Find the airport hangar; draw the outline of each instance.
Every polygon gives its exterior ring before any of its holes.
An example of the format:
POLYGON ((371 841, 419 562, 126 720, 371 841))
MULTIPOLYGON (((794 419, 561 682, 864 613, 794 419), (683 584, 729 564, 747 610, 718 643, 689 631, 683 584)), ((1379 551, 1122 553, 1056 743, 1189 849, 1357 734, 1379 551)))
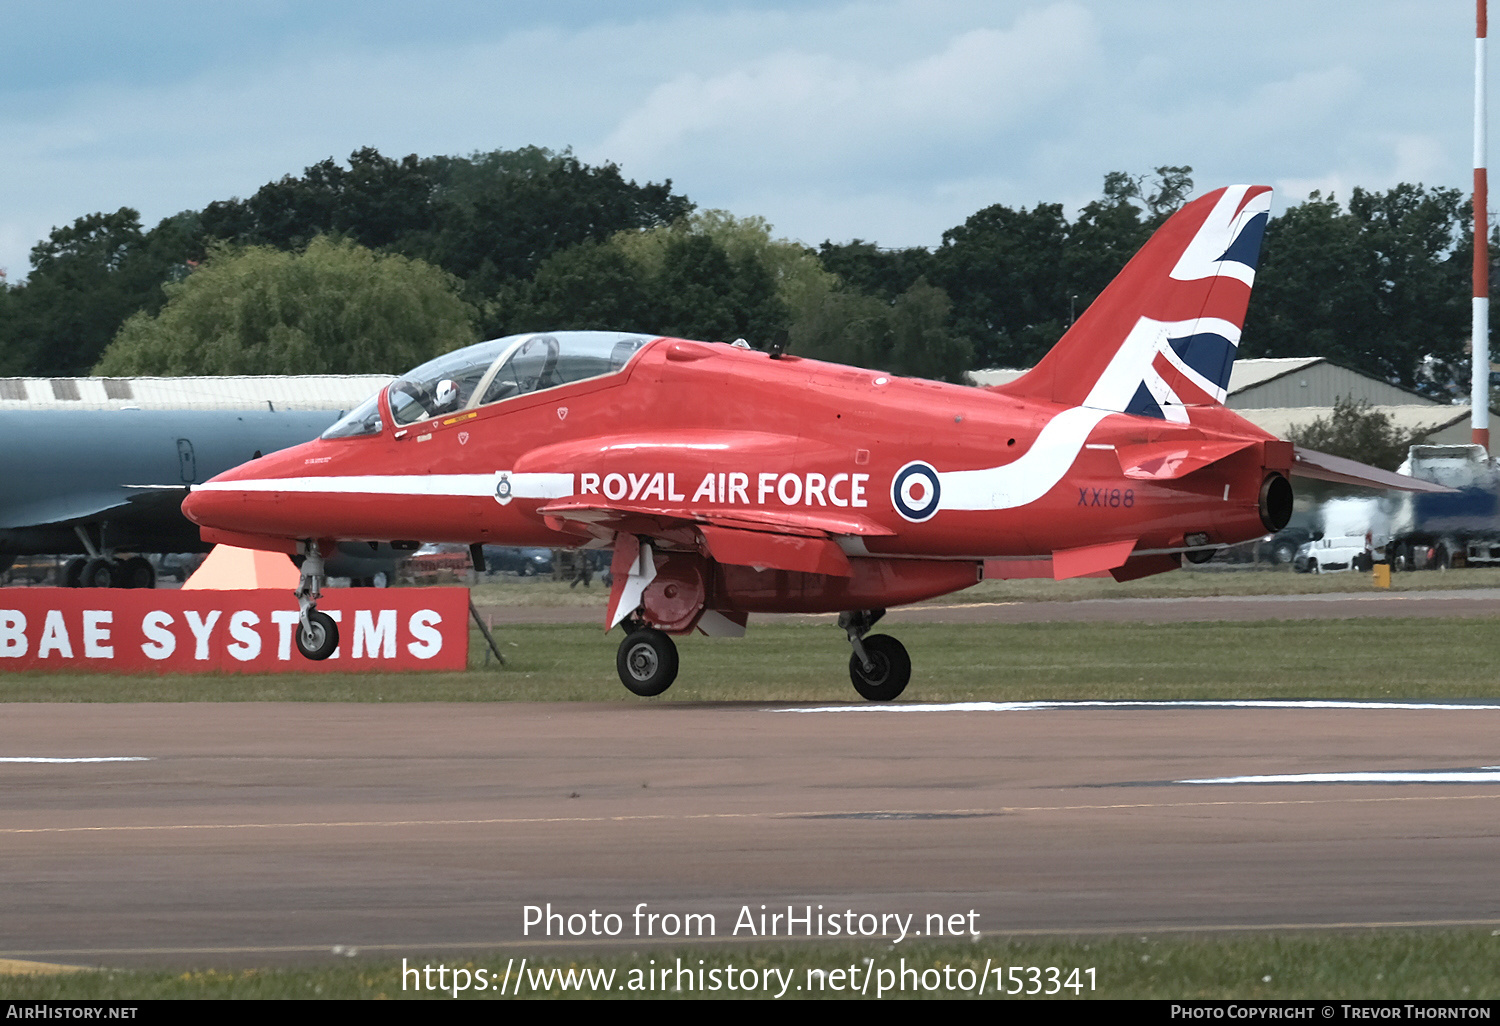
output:
MULTIPOLYGON (((1330 415, 1337 399, 1346 397, 1369 402, 1371 410, 1388 416, 1395 427, 1410 435, 1415 444, 1467 444, 1470 440, 1470 406, 1447 404, 1319 357, 1236 359, 1231 375, 1225 405, 1258 426, 1284 439, 1291 430, 1308 427, 1314 420, 1330 415)), ((993 369, 971 372, 970 380, 981 387, 1002 384, 1020 377, 1025 370, 993 369)))

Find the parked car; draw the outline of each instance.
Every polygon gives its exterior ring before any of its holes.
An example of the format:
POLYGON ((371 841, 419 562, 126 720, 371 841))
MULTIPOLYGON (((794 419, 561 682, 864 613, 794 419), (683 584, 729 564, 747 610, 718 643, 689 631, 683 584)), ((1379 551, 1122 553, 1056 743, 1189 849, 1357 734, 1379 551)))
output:
POLYGON ((1373 568, 1374 558, 1370 545, 1370 538, 1368 534, 1356 536, 1336 536, 1322 538, 1304 543, 1294 555, 1293 566, 1297 572, 1321 573, 1350 570, 1367 571, 1373 568))
POLYGON ((484 546, 483 551, 487 571, 513 573, 524 577, 552 573, 552 552, 550 548, 534 547, 484 546))
POLYGON ((206 558, 204 553, 170 553, 159 556, 157 560, 157 576, 159 580, 168 578, 184 583, 206 558))
POLYGON ((1281 531, 1266 537, 1259 543, 1258 550, 1261 558, 1275 565, 1285 565, 1292 564, 1299 550, 1303 545, 1317 540, 1319 534, 1305 527, 1287 527, 1281 531))

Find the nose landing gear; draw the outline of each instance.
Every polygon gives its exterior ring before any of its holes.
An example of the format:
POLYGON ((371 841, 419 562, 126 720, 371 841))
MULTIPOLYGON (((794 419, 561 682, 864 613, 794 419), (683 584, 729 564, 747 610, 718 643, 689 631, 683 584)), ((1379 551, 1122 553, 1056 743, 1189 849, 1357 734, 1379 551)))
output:
POLYGON ((301 575, 296 593, 301 615, 295 639, 298 650, 305 658, 318 661, 327 659, 338 646, 338 628, 334 620, 327 614, 317 610, 316 606, 325 572, 324 563, 316 541, 302 542, 304 558, 300 568, 301 575))

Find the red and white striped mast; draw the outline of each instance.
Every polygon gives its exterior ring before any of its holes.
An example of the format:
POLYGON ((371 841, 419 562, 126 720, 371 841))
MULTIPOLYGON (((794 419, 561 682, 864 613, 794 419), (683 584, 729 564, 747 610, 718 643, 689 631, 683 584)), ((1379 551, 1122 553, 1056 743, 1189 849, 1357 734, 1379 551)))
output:
POLYGON ((1476 0, 1475 96, 1474 105, 1474 177, 1473 214, 1474 236, 1472 320, 1471 440, 1474 444, 1489 448, 1489 384, 1490 380, 1487 186, 1486 157, 1486 64, 1487 0, 1476 0))

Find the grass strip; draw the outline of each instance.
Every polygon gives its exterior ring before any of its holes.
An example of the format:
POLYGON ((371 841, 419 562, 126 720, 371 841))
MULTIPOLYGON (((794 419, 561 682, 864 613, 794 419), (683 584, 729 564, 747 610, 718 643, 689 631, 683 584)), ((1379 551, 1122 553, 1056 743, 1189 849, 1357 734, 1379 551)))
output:
MULTIPOLYGON (((1144 700, 1257 698, 1444 699, 1500 697, 1500 618, 1460 620, 1388 619, 1162 624, 902 624, 891 627, 913 654, 913 678, 901 701, 1144 700)), ((11 673, 0 677, 0 702, 125 702, 246 701, 387 702, 438 701, 668 701, 840 702, 857 700, 848 677, 849 649, 840 631, 828 624, 782 623, 753 628, 744 639, 680 638, 681 675, 659 699, 641 700, 625 691, 614 672, 619 631, 606 635, 593 625, 513 625, 495 630, 508 661, 504 667, 484 663, 484 646, 475 633, 469 671, 462 673, 215 675, 148 675, 11 673)))
POLYGON ((772 945, 720 945, 578 954, 555 953, 533 958, 513 951, 457 956, 415 954, 405 959, 407 969, 431 967, 432 991, 421 987, 399 959, 355 959, 315 968, 85 971, 66 975, 0 975, 0 993, 10 1000, 250 999, 454 999, 454 980, 468 980, 458 999, 494 1000, 509 967, 505 997, 513 997, 519 979, 522 997, 771 998, 784 986, 786 998, 861 997, 866 973, 874 969, 865 998, 928 998, 997 997, 997 987, 1012 999, 1364 999, 1493 1000, 1500 996, 1500 932, 1485 928, 1211 935, 1131 935, 1061 938, 985 938, 975 942, 836 943, 819 941, 772 945), (736 988, 727 986, 729 967, 736 971, 736 988), (981 975, 986 978, 984 995, 977 994, 981 975))
MULTIPOLYGON (((1500 568, 1477 567, 1437 572, 1395 573, 1389 589, 1377 589, 1370 573, 1299 574, 1286 567, 1244 566, 1209 564, 1119 584, 1111 578, 987 580, 965 590, 930 601, 939 605, 1005 601, 1075 601, 1087 599, 1163 598, 1316 594, 1375 594, 1500 587, 1500 568)), ((506 606, 541 608, 598 608, 601 618, 609 593, 598 581, 588 588, 543 578, 524 578, 497 574, 478 577, 471 588, 474 601, 480 608, 506 606)), ((457 575, 443 583, 467 585, 467 575, 457 575)))

